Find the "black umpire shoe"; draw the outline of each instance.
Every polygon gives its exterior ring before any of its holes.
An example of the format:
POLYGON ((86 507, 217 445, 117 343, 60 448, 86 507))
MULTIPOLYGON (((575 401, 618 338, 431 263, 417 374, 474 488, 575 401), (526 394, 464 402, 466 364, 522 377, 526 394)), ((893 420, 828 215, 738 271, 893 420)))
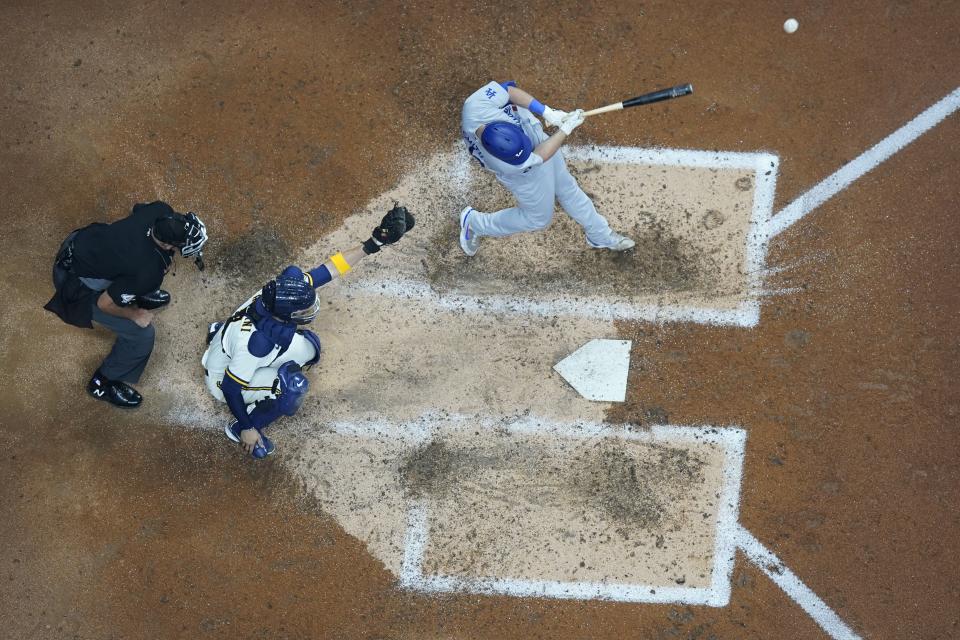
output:
POLYGON ((158 289, 150 293, 136 296, 135 301, 139 308, 147 310, 154 310, 165 306, 169 304, 171 300, 171 294, 163 289, 158 289))
POLYGON ((95 398, 123 408, 133 408, 139 406, 142 402, 142 396, 135 389, 123 382, 109 380, 98 371, 93 376, 87 386, 88 393, 95 398))

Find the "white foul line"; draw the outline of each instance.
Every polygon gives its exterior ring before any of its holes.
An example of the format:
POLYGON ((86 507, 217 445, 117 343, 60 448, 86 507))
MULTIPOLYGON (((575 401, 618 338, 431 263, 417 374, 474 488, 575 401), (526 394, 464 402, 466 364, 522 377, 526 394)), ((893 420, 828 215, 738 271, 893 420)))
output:
POLYGON ((807 191, 792 202, 771 219, 768 225, 768 237, 773 238, 891 156, 960 108, 960 88, 958 88, 921 113, 905 125, 807 191))
MULTIPOLYGON (((725 437, 725 463, 723 467, 724 482, 719 498, 717 520, 717 534, 715 538, 714 564, 710 605, 719 607, 729 604, 731 592, 731 581, 739 532, 739 510, 746 440, 746 430, 738 429, 725 437)), ((657 426, 651 428, 656 431, 657 426)))
POLYGON ((737 538, 738 545, 750 561, 757 566, 813 619, 830 637, 836 640, 859 640, 860 636, 853 632, 828 605, 827 605, 769 550, 765 547, 746 529, 740 526, 737 538))
POLYGON ((729 309, 706 308, 678 305, 638 304, 630 301, 608 302, 604 300, 562 295, 539 299, 528 297, 500 295, 480 295, 440 292, 434 290, 429 283, 406 279, 385 278, 376 280, 352 282, 344 285, 351 292, 377 296, 390 295, 400 298, 415 299, 445 310, 518 314, 551 317, 559 315, 611 320, 622 319, 655 322, 693 322, 702 324, 753 327, 759 322, 759 303, 756 291, 750 291, 754 298, 742 302, 736 307, 729 309))

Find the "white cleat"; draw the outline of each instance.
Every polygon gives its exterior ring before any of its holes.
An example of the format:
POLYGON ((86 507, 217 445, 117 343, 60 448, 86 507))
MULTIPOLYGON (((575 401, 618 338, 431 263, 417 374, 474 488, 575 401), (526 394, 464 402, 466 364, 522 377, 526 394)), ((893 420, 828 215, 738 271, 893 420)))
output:
POLYGON ((608 247, 610 250, 619 252, 629 250, 635 248, 635 243, 631 238, 618 234, 614 234, 614 244, 608 247))
POLYGON ((620 252, 632 249, 635 247, 635 242, 630 238, 620 234, 612 233, 610 243, 603 245, 596 245, 588 240, 588 245, 594 248, 604 249, 608 249, 612 251, 620 252))
POLYGON ((469 226, 468 218, 474 209, 468 206, 460 212, 460 227, 459 242, 462 249, 467 256, 473 256, 477 253, 479 246, 479 238, 469 226))

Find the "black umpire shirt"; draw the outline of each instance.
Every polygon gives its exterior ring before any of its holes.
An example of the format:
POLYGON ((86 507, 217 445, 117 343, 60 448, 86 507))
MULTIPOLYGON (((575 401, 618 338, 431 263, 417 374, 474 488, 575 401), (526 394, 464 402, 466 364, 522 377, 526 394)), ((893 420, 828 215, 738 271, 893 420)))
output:
POLYGON ((109 224, 96 223, 82 229, 74 239, 73 272, 77 277, 110 280, 112 284, 105 290, 117 306, 130 306, 137 296, 153 292, 159 288, 166 272, 173 260, 172 251, 166 251, 157 245, 151 235, 152 226, 162 215, 174 213, 173 209, 165 203, 158 201, 148 204, 138 204, 134 206, 131 214, 125 218, 109 224))

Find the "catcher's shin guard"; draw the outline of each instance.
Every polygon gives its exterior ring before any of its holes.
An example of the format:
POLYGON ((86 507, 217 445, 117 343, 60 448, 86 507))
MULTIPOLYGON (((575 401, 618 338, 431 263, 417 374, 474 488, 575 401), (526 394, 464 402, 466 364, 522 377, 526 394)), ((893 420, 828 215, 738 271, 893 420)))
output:
POLYGON ((258 402, 255 407, 249 412, 249 420, 251 425, 258 430, 263 430, 271 424, 283 414, 280 410, 276 399, 269 398, 258 402))
POLYGON ((279 388, 279 394, 276 400, 279 410, 283 415, 293 416, 302 404, 309 387, 309 382, 302 372, 301 366, 292 360, 282 365, 278 370, 279 388))
POLYGON ((282 415, 293 416, 302 404, 309 386, 309 381, 303 374, 300 366, 294 361, 289 361, 280 367, 278 371, 278 394, 276 398, 269 398, 259 401, 249 415, 251 425, 260 430, 264 429, 282 415))

